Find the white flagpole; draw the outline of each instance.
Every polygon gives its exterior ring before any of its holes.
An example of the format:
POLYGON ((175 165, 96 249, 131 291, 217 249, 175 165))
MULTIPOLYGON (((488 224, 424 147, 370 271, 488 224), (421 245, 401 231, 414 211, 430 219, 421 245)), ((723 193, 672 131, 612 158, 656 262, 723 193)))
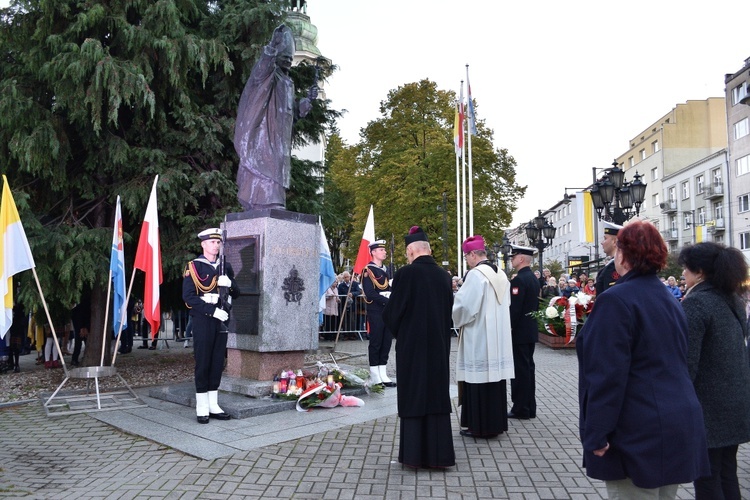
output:
MULTIPOLYGON (((473 200, 473 172, 472 161, 471 138, 472 134, 471 123, 468 119, 468 113, 467 115, 467 132, 468 140, 467 144, 468 154, 468 167, 469 189, 469 198, 468 202, 469 206, 469 224, 470 234, 474 235, 474 223, 473 200)), ((469 82, 468 75, 468 63, 466 66, 467 78, 467 82, 469 82)), ((467 110, 471 112, 471 106, 467 104, 467 110)), ((471 99, 470 91, 467 97, 471 99)), ((475 116, 473 120, 477 120, 475 116)))
MULTIPOLYGON (((455 167, 456 175, 456 208, 457 216, 456 220, 457 230, 456 234, 457 236, 457 260, 456 275, 462 276, 461 270, 462 256, 461 244, 462 240, 460 239, 461 231, 461 207, 460 184, 460 166, 459 155, 456 151, 456 163, 455 167)), ((455 152, 455 145, 454 150, 455 152)))
POLYGON ((112 285, 112 272, 110 268, 108 279, 108 284, 106 304, 105 308, 104 327, 102 341, 102 345, 100 361, 100 366, 104 367, 104 360, 108 328, 107 327, 109 316, 110 297, 112 285))
MULTIPOLYGON (((467 206, 466 187, 467 183, 466 174, 466 153, 465 130, 465 109, 463 106, 463 81, 461 81, 461 105, 464 110, 464 116, 462 119, 462 124, 464 131, 464 137, 462 153, 462 223, 462 229, 461 236, 458 243, 460 248, 461 243, 468 237, 467 232, 467 206)), ((466 264, 461 258, 461 277, 466 273, 466 264)))

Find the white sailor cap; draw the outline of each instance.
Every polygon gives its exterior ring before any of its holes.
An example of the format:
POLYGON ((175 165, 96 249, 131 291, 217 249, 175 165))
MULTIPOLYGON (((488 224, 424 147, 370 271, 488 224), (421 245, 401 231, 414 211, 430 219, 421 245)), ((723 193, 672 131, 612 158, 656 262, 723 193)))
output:
POLYGON ((213 239, 217 239, 222 240, 222 230, 219 228, 210 228, 198 233, 198 238, 202 241, 213 239))
POLYGON ((379 248, 386 248, 386 240, 382 239, 374 241, 373 242, 369 244, 369 251, 371 252, 376 249, 379 248))
POLYGON ((511 245, 511 249, 510 256, 521 255, 526 255, 533 256, 535 252, 535 248, 531 247, 527 247, 515 245, 511 245))
POLYGON ((619 225, 606 221, 603 223, 604 227, 604 234, 614 235, 616 236, 622 228, 624 227, 619 225))

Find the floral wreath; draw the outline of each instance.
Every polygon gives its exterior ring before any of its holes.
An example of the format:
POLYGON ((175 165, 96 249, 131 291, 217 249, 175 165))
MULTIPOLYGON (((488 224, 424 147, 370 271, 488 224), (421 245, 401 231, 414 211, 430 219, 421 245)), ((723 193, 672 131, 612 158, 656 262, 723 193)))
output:
POLYGON ((563 337, 562 332, 557 332, 564 327, 565 333, 564 335, 566 344, 570 344, 575 338, 579 326, 582 326, 591 310, 593 296, 579 292, 573 295, 569 298, 559 296, 551 298, 548 306, 544 309, 530 314, 542 322, 546 331, 552 336, 563 337))

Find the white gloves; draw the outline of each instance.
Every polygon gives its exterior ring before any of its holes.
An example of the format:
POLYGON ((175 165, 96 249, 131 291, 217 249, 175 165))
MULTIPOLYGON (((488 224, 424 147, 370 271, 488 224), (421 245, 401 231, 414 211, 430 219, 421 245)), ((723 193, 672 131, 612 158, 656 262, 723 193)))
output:
POLYGON ((228 319, 229 315, 227 312, 222 309, 218 308, 216 308, 213 314, 213 317, 220 320, 221 322, 225 322, 228 319))
POLYGON ((200 297, 205 303, 210 304, 217 304, 219 299, 219 294, 218 294, 209 293, 205 294, 200 297))
POLYGON ((381 296, 383 296, 387 298, 390 298, 391 292, 389 291, 385 291, 383 292, 379 292, 381 296))
POLYGON ((222 275, 218 277, 217 285, 221 287, 231 287, 232 282, 230 278, 226 275, 222 275))

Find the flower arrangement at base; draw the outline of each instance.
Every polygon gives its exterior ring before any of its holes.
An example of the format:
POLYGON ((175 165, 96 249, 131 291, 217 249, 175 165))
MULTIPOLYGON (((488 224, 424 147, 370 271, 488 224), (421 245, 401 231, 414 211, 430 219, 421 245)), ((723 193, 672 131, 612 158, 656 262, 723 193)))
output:
POLYGON ((343 388, 364 388, 368 394, 376 393, 381 395, 384 391, 382 384, 372 384, 369 378, 369 371, 362 369, 352 372, 341 368, 337 365, 325 364, 318 360, 317 365, 319 370, 318 375, 318 379, 327 381, 330 376, 333 382, 341 384, 343 388))
POLYGON ((341 394, 342 383, 336 383, 330 384, 322 382, 318 384, 309 385, 307 389, 301 394, 297 402, 296 409, 301 412, 308 411, 315 407, 332 408, 340 405, 347 407, 359 407, 364 406, 364 401, 356 397, 341 394))
POLYGON ((539 310, 528 314, 537 319, 540 325, 540 332, 551 336, 566 337, 566 343, 571 343, 574 339, 578 328, 582 326, 591 310, 592 304, 592 296, 584 293, 572 294, 569 298, 559 296, 551 298, 548 305, 541 305, 539 310))

